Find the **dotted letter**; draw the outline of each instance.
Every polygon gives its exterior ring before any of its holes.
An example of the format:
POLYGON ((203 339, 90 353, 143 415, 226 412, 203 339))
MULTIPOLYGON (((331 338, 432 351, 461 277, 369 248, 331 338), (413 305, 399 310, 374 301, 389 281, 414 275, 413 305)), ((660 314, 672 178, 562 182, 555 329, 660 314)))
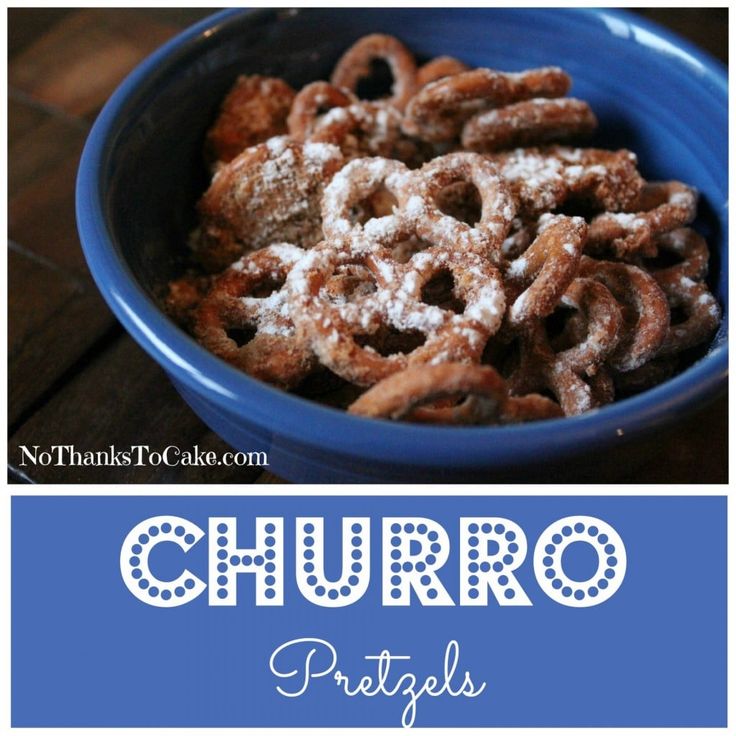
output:
POLYGON ((243 573, 255 573, 256 591, 256 605, 283 606, 283 518, 256 518, 256 547, 251 549, 237 549, 237 521, 235 517, 211 517, 209 521, 209 573, 210 579, 209 604, 220 606, 235 606, 237 601, 237 575, 243 573))
POLYGON ((532 606, 531 602, 512 572, 523 563, 527 553, 527 544, 524 531, 515 523, 506 518, 460 518, 460 597, 461 605, 487 606, 489 586, 499 605, 532 606))
POLYGON ((173 581, 160 581, 151 573, 148 563, 150 553, 153 547, 162 542, 173 542, 186 552, 203 537, 204 533, 197 525, 177 516, 158 516, 149 518, 135 526, 126 537, 121 548, 120 561, 121 574, 126 585, 134 596, 145 603, 159 607, 176 607, 189 602, 199 596, 206 587, 205 583, 186 569, 173 581))
POLYGON ((553 601, 569 607, 590 607, 605 602, 617 591, 624 579, 627 563, 626 552, 622 539, 610 525, 594 517, 584 516, 570 516, 562 519, 548 526, 539 538, 534 551, 534 573, 541 588, 553 601), (562 562, 563 553, 568 546, 577 542, 584 542, 592 546, 598 557, 597 570, 592 577, 584 581, 573 580, 564 573, 562 562))
POLYGON ((448 535, 443 527, 432 519, 409 517, 397 517, 383 519, 383 604, 391 606, 409 606, 411 601, 411 587, 415 591, 422 605, 455 605, 453 601, 434 571, 443 566, 448 558, 450 547, 448 535))
POLYGON ((324 571, 324 533, 323 518, 296 518, 296 580, 299 588, 306 599, 315 604, 326 607, 340 607, 352 604, 363 596, 368 586, 370 578, 370 519, 366 517, 347 517, 342 520, 342 565, 340 578, 335 581, 327 581, 324 571))

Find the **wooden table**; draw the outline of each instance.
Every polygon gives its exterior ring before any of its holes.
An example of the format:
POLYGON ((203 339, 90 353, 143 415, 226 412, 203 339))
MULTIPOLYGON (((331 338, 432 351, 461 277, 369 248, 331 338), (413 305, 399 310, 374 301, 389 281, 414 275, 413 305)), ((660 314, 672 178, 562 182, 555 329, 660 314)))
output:
MULTIPOLYGON (((80 154, 91 125, 106 99, 128 72, 169 37, 211 11, 155 9, 9 9, 9 478, 11 482, 71 483, 218 482, 227 483, 280 482, 278 478, 257 469, 134 467, 22 467, 19 446, 73 445, 82 451, 143 444, 159 450, 170 444, 225 452, 229 448, 190 411, 159 368, 119 326, 94 287, 79 245, 74 216, 74 182, 80 154)), ((600 480, 620 482, 727 483, 727 400, 724 396, 680 423, 669 436, 651 438, 651 460, 636 467, 602 467, 600 480)), ((728 10, 657 10, 640 11, 688 37, 722 60, 727 61, 728 10)))

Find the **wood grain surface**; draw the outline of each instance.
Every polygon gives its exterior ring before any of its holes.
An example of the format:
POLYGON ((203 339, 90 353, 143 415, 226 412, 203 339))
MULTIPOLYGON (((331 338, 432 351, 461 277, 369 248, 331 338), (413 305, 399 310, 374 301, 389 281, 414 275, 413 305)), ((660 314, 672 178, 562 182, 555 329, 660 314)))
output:
MULTIPOLYGON (((22 467, 19 445, 73 445, 84 451, 143 444, 159 450, 171 444, 184 448, 195 446, 220 453, 231 449, 197 418, 175 391, 158 365, 122 330, 99 296, 87 269, 79 243, 74 216, 74 183, 81 150, 91 125, 107 98, 132 68, 168 38, 213 10, 183 9, 8 9, 9 235, 8 261, 9 381, 9 478, 11 482, 70 483, 273 483, 281 480, 256 468, 110 467, 22 467)), ((653 437, 645 454, 650 459, 635 467, 622 467, 613 462, 601 468, 600 482, 683 483, 725 483, 728 477, 727 437, 729 432, 726 395, 676 425, 669 435, 653 437)), ((728 14, 727 9, 643 9, 640 13, 682 34, 727 63, 728 14)))

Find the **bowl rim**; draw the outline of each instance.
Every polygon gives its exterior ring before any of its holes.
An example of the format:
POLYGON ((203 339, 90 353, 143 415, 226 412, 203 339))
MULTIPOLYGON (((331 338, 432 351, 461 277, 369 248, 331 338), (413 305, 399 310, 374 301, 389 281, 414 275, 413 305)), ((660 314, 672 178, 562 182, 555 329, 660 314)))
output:
MULTIPOLYGON (((91 130, 82 155, 77 178, 76 211, 80 239, 92 276, 110 308, 133 338, 164 368, 171 378, 228 412, 269 431, 272 436, 312 450, 386 463, 440 467, 469 468, 503 466, 575 454, 654 430, 715 398, 726 386, 728 371, 728 347, 726 341, 677 376, 645 392, 576 417, 500 427, 437 427, 359 417, 280 390, 250 377, 205 350, 162 312, 129 270, 107 227, 103 200, 105 164, 121 122, 119 116, 133 96, 179 54, 218 32, 231 18, 255 12, 231 8, 211 15, 175 36, 138 65, 117 88, 100 113, 91 130)), ((728 99, 727 68, 695 45, 653 22, 623 10, 569 8, 563 9, 599 27, 611 20, 647 32, 634 40, 648 46, 657 37, 685 53, 682 64, 698 64, 717 91, 728 99)), ((727 253, 721 265, 727 269, 727 253)))

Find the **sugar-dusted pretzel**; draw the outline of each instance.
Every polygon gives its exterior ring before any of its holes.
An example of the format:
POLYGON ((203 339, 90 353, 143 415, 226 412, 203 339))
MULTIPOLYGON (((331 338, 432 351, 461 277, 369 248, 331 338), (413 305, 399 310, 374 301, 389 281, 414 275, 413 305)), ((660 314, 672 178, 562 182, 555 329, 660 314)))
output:
POLYGON ((561 301, 562 305, 575 309, 583 313, 587 321, 586 333, 577 343, 558 352, 552 348, 543 321, 539 319, 527 322, 519 329, 520 355, 519 363, 508 380, 513 393, 522 394, 548 389, 555 394, 566 416, 581 414, 597 406, 606 393, 601 390, 600 380, 595 378, 605 360, 615 348, 618 342, 622 321, 621 312, 615 299, 603 284, 591 279, 574 279, 561 301))
POLYGON ((294 90, 283 80, 259 75, 240 76, 223 101, 216 121, 207 133, 205 148, 208 159, 213 162, 229 162, 245 149, 287 132, 286 120, 295 96, 294 90))
POLYGON ((465 149, 486 153, 523 146, 538 145, 551 142, 559 143, 582 139, 591 135, 597 126, 597 119, 586 102, 572 98, 559 98, 553 99, 537 98, 478 113, 468 120, 463 127, 461 139, 465 149))
POLYGON ((357 98, 350 91, 339 88, 325 81, 316 81, 305 86, 297 93, 291 106, 287 121, 289 135, 294 139, 302 142, 308 138, 320 118, 331 109, 347 107, 357 102, 357 98))
POLYGON ((337 173, 325 190, 322 201, 322 227, 326 238, 337 238, 352 234, 359 238, 367 233, 379 237, 387 233, 390 238, 400 228, 404 227, 402 214, 396 211, 401 194, 413 176, 408 168, 399 161, 376 157, 353 159, 337 173))
POLYGON ((294 326, 288 314, 286 291, 282 288, 289 272, 304 254, 303 249, 285 243, 272 245, 244 256, 214 280, 207 294, 196 309, 193 319, 195 337, 211 352, 256 378, 287 388, 295 387, 315 366, 315 357, 307 345, 297 337, 294 326))
POLYGON ((431 142, 449 141, 458 137, 466 120, 481 110, 499 107, 537 97, 561 97, 569 90, 571 79, 558 67, 547 67, 516 73, 508 73, 485 68, 480 68, 439 79, 424 86, 409 101, 405 110, 404 130, 409 134, 431 142))
POLYGON ((628 150, 611 151, 595 148, 575 148, 563 146, 549 146, 540 148, 522 148, 489 155, 510 187, 518 203, 519 215, 525 218, 531 218, 559 207, 569 199, 581 200, 597 209, 602 209, 614 212, 628 208, 635 202, 644 183, 636 167, 636 156, 628 150))
POLYGON ((678 181, 669 182, 650 182, 645 185, 636 201, 630 205, 627 212, 607 212, 599 215, 592 220, 589 233, 589 251, 594 252, 605 252, 610 249, 619 259, 640 255, 653 258, 657 252, 656 236, 687 225, 695 218, 698 198, 696 190, 678 181))
POLYGON ((505 380, 491 366, 460 363, 444 363, 437 365, 418 365, 407 368, 384 379, 360 396, 347 410, 351 413, 362 416, 399 420, 407 418, 416 421, 445 424, 488 424, 511 423, 558 417, 562 415, 559 405, 540 395, 510 397, 505 380), (439 407, 431 404, 446 398, 460 399, 460 403, 439 407))
POLYGON ((308 253, 292 271, 288 280, 291 313, 299 331, 310 343, 322 362, 340 376, 357 384, 368 386, 403 368, 416 363, 456 361, 463 362, 477 361, 489 336, 499 328, 505 307, 504 296, 499 273, 488 261, 473 253, 450 252, 432 247, 415 255, 405 264, 400 264, 391 258, 387 250, 363 252, 349 246, 337 248, 328 241, 308 253), (375 290, 347 303, 331 299, 323 287, 340 267, 348 264, 366 267, 375 279, 375 290), (461 313, 422 302, 422 288, 442 270, 452 274, 456 296, 464 305, 461 313), (360 341, 386 328, 419 336, 421 343, 408 353, 379 354, 373 346, 360 341))
MULTIPOLYGON (((698 281, 703 280, 708 272, 709 251, 706 241, 701 235, 691 228, 679 228, 658 236, 655 241, 657 249, 657 255, 668 254, 678 259, 677 263, 667 266, 649 265, 650 272, 664 278, 682 276, 698 281)), ((647 266, 646 262, 638 265, 647 266)))
POLYGON ((584 256, 580 265, 579 276, 597 279, 607 287, 617 300, 622 310, 624 321, 621 338, 618 346, 608 359, 608 364, 620 373, 637 369, 656 355, 666 337, 670 321, 669 308, 666 297, 655 279, 641 269, 628 264, 597 260, 584 256))
POLYGON ((369 77, 372 73, 371 62, 381 59, 387 63, 393 76, 391 95, 386 101, 396 108, 402 110, 412 95, 415 87, 416 66, 413 55, 397 38, 383 34, 371 34, 361 38, 343 54, 337 63, 331 75, 331 82, 334 86, 347 89, 355 93, 360 79, 369 77))
POLYGON ((527 220, 517 216, 512 222, 510 230, 501 247, 501 253, 504 258, 508 260, 513 260, 522 255, 529 247, 536 236, 536 231, 538 220, 527 220))
POLYGON ((218 171, 198 205, 200 217, 200 238, 194 244, 195 254, 207 271, 218 271, 230 264, 243 253, 261 248, 275 242, 292 242, 310 248, 322 237, 320 203, 324 187, 343 163, 343 158, 338 148, 328 144, 298 143, 283 137, 277 137, 246 150, 218 171))
POLYGON ((677 321, 671 318, 668 332, 658 352, 656 357, 675 355, 704 342, 716 332, 721 316, 720 307, 705 283, 675 273, 655 274, 655 278, 666 295, 671 308, 684 311, 684 321, 677 321))
POLYGON ((368 156, 379 156, 403 161, 414 165, 421 162, 422 156, 420 148, 415 141, 408 138, 401 130, 401 113, 392 106, 379 102, 361 101, 348 106, 333 108, 318 120, 308 138, 309 141, 329 143, 338 146, 347 159, 368 156))
POLYGON ((512 302, 508 312, 508 322, 514 327, 535 318, 545 317, 552 313, 577 274, 588 226, 582 218, 559 215, 543 215, 540 219, 535 240, 524 253, 510 263, 506 270, 507 290, 518 295, 512 302))
POLYGON ((410 185, 404 189, 402 205, 406 214, 416 222, 417 232, 422 238, 441 244, 448 249, 473 251, 496 258, 516 213, 514 201, 506 184, 493 164, 477 153, 460 152, 438 157, 426 164, 417 172, 410 185), (470 224, 445 213, 440 209, 441 192, 459 182, 465 182, 474 186, 480 197, 480 217, 476 223, 470 224))
POLYGON ((471 70, 468 66, 462 62, 450 56, 443 55, 432 59, 418 68, 415 81, 417 90, 434 81, 463 72, 471 70))
POLYGON ((556 364, 563 365, 579 375, 584 373, 589 376, 595 375, 602 364, 615 349, 620 339, 623 320, 621 311, 615 298, 604 285, 592 279, 576 278, 561 298, 561 305, 572 308, 585 315, 588 325, 587 333, 584 340, 558 353, 555 360, 556 364))

